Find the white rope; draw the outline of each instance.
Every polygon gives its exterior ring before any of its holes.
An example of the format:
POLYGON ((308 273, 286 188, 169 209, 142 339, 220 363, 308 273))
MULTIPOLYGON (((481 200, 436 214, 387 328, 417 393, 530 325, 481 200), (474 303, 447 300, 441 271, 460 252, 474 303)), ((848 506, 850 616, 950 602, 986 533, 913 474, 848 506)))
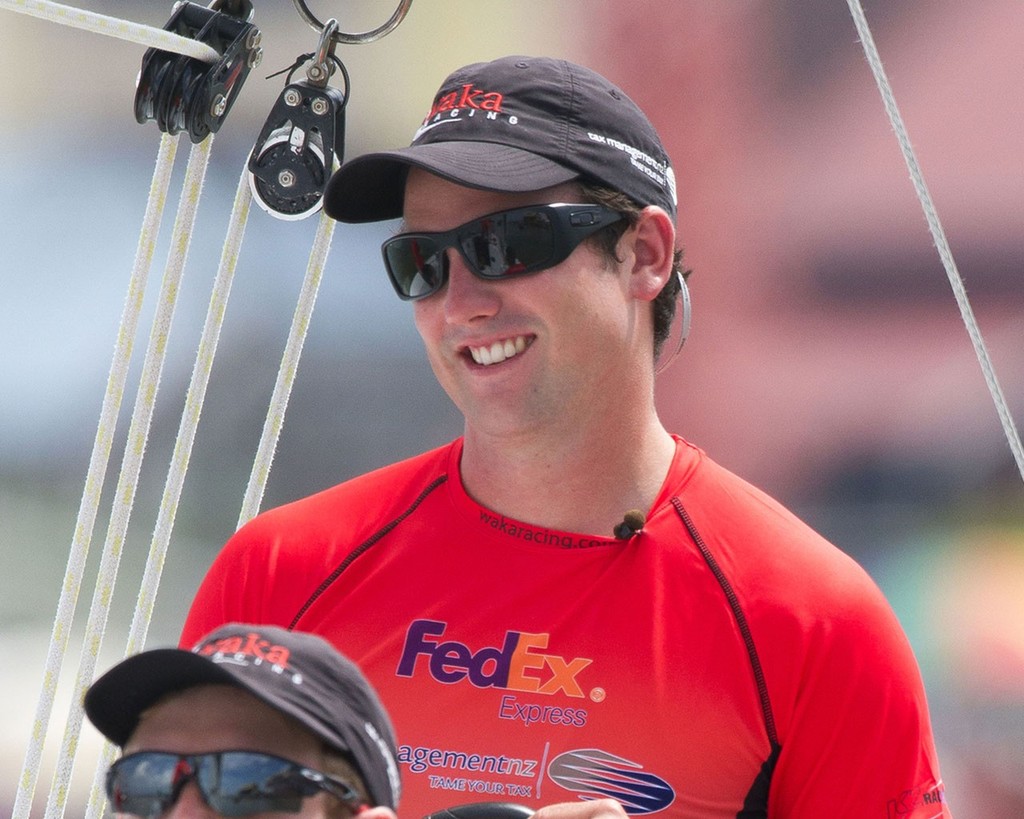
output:
MULTIPOLYGON (((101 558, 64 737, 46 808, 45 819, 60 819, 65 813, 83 716, 82 701, 93 677, 107 621, 166 352, 166 346, 211 147, 212 138, 193 146, 171 241, 171 248, 148 346, 101 558)), ((177 142, 164 134, 139 247, 126 313, 122 323, 66 576, 54 628, 36 723, 27 753, 12 819, 28 819, 37 782, 40 760, 94 525, 121 401, 146 279, 166 197, 177 142)), ((184 409, 125 652, 127 656, 139 652, 145 642, 216 349, 251 202, 248 172, 243 170, 184 409)), ((255 515, 261 501, 333 235, 334 221, 322 214, 242 509, 243 520, 255 515)), ((213 63, 221 56, 209 46, 172 33, 41 0, 0 0, 3 8, 213 63)), ((101 781, 116 750, 106 742, 99 761, 87 810, 90 819, 101 815, 106 804, 101 781)))
POLYGON ((122 316, 77 520, 49 647, 36 715, 20 778, 12 819, 28 819, 37 782, 43 747, 53 707, 57 684, 68 641, 98 509, 118 415, 122 400, 146 284, 151 265, 176 154, 177 138, 164 135, 161 141, 122 316))
MULTIPOLYGON (((180 498, 214 360, 252 200, 247 168, 244 168, 239 182, 204 327, 197 352, 190 383, 172 457, 136 606, 125 650, 125 657, 142 651, 146 640, 180 498)), ((109 743, 105 743, 95 774, 85 819, 95 819, 103 813, 105 799, 103 785, 106 771, 115 756, 115 748, 109 743)))
MULTIPOLYGON (((177 507, 210 373, 251 203, 251 191, 246 170, 242 171, 227 235, 181 423, 126 649, 126 656, 139 652, 144 644, 167 551, 177 507)), ((321 216, 274 391, 243 508, 245 519, 254 515, 262 496, 306 335, 329 250, 335 222, 325 216, 321 216)), ((96 768, 85 819, 95 819, 102 815, 105 805, 103 778, 117 752, 111 744, 105 743, 96 768)))
POLYGON ((279 436, 307 330, 315 303, 335 224, 333 219, 321 213, 303 284, 279 370, 253 467, 243 501, 238 523, 239 527, 253 517, 259 510, 279 436))
POLYGON ((140 651, 144 645, 169 541, 202 409, 243 239, 252 199, 248 178, 248 169, 244 169, 239 183, 201 339, 198 348, 182 417, 154 531, 154 535, 126 648, 126 656, 140 651))
POLYGON ((171 325, 212 143, 212 137, 192 147, 186 172, 183 190, 171 239, 171 247, 148 345, 112 509, 84 638, 81 658, 62 746, 46 808, 45 819, 58 819, 63 816, 83 717, 82 703, 85 692, 92 681, 106 623, 154 407, 171 325))
POLYGON ((1002 426, 1022 479, 1024 479, 1024 448, 1001 389, 970 304, 963 281, 958 271, 939 219, 911 145, 907 131, 897 107, 894 95, 885 73, 859 0, 847 0, 868 61, 882 96, 883 102, 901 149, 935 244, 957 301, 966 328, 973 345, 1002 426))
POLYGON ((0 0, 0 7, 52 22, 109 36, 169 52, 181 54, 209 63, 217 62, 221 56, 215 49, 208 45, 163 29, 156 28, 44 0, 0 0))

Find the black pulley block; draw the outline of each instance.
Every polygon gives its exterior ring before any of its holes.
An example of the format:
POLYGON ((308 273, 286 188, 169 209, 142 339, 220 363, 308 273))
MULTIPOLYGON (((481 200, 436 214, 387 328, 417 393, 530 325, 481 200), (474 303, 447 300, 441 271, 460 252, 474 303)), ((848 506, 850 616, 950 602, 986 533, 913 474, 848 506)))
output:
POLYGON ((138 81, 134 105, 136 120, 142 124, 154 119, 161 131, 173 135, 186 130, 193 143, 198 143, 221 127, 251 69, 260 63, 262 55, 259 29, 250 22, 252 16, 251 3, 224 1, 206 7, 190 2, 179 2, 164 28, 181 36, 207 44, 221 55, 218 61, 210 63, 192 57, 151 48, 144 55, 138 81))
POLYGON ((258 205, 276 217, 287 220, 301 219, 320 209, 325 188, 336 158, 340 163, 344 134, 346 96, 339 89, 307 81, 297 81, 287 85, 277 100, 252 150, 248 163, 251 188, 258 205))

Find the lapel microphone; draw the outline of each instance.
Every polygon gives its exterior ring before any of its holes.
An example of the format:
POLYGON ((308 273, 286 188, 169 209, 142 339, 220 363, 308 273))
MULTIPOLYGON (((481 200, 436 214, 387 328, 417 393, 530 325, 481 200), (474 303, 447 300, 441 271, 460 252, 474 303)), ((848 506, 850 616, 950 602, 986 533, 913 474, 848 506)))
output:
POLYGON ((642 511, 635 509, 627 511, 624 515, 623 520, 614 527, 613 533, 616 538, 622 540, 627 540, 641 532, 646 520, 645 516, 642 511))

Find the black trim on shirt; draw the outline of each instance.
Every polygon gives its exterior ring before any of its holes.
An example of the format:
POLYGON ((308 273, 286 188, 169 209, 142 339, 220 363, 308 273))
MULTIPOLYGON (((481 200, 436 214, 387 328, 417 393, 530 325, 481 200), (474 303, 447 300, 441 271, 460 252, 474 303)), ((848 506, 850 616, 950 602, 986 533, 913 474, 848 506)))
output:
POLYGON ((737 815, 737 819, 766 819, 767 813, 768 798, 771 781, 781 748, 778 744, 773 743, 771 753, 765 761, 746 796, 742 810, 737 815))
POLYGON ((746 797, 742 811, 737 815, 737 819, 753 819, 767 816, 768 793, 772 776, 781 748, 778 738, 769 695, 762 667, 750 628, 736 593, 721 567, 700 534, 678 497, 673 497, 671 501, 699 551, 724 593, 744 642, 755 680, 765 727, 771 750, 751 788, 746 797))
POLYGON ((345 558, 317 588, 300 608, 288 626, 289 630, 295 629, 299 621, 312 605, 345 570, 350 564, 385 536, 416 510, 419 505, 438 487, 447 482, 447 474, 443 474, 432 481, 421 493, 406 510, 385 525, 349 553, 345 558))

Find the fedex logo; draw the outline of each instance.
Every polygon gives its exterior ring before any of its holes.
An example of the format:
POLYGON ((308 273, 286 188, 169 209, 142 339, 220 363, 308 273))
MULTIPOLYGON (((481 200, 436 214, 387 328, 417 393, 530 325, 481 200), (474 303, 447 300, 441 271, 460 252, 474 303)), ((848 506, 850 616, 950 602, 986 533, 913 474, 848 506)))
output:
POLYGON ((409 627, 397 672, 398 676, 413 677, 418 657, 427 656, 429 673, 438 682, 452 684, 468 678, 472 685, 482 689, 488 687, 551 695, 563 690, 567 696, 583 698, 584 694, 575 677, 593 661, 586 658, 567 660, 561 656, 543 653, 548 644, 549 635, 506 631, 503 647, 484 647, 475 652, 459 641, 439 641, 447 626, 443 622, 423 619, 414 621, 409 627))

